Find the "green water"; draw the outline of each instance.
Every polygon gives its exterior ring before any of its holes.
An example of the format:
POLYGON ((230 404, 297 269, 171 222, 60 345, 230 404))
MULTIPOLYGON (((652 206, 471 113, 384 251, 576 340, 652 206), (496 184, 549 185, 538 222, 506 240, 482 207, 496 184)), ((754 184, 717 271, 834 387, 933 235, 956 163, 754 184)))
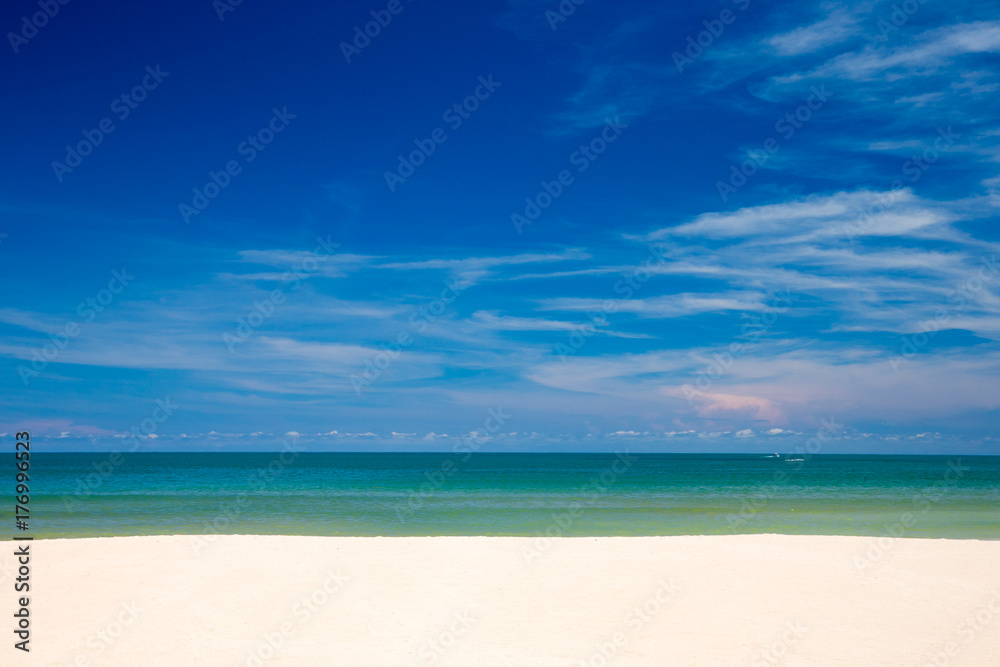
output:
MULTIPOLYGON (((901 534, 910 537, 1000 539, 1000 457, 868 456, 657 455, 569 454, 419 454, 285 453, 283 463, 275 453, 134 453, 111 459, 108 454, 36 454, 31 461, 31 533, 36 537, 66 537, 174 534, 422 535, 548 535, 583 536, 766 533, 845 535, 901 534)), ((4 507, 5 520, 13 524, 12 508, 4 507)))

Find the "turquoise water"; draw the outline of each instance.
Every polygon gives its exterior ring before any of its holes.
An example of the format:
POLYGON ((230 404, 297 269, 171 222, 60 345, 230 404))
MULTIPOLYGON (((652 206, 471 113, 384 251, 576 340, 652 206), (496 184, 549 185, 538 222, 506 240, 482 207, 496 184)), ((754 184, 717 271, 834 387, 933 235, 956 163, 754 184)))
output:
POLYGON ((899 533, 905 536, 1000 539, 1000 457, 868 456, 659 455, 645 454, 622 458, 609 454, 419 454, 285 453, 283 464, 278 454, 234 453, 35 454, 32 458, 31 532, 36 538, 164 534, 434 535, 664 535, 758 533, 873 535, 899 533))

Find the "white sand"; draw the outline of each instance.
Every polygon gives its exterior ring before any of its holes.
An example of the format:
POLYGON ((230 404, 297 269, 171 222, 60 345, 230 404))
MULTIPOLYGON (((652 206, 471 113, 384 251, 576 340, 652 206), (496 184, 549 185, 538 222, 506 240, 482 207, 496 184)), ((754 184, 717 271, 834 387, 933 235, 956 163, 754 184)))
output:
MULTIPOLYGON (((6 628, 0 655, 1 665, 606 665, 1000 665, 1000 542, 908 539, 885 541, 880 549, 870 537, 748 536, 556 539, 529 563, 524 552, 540 545, 532 538, 437 537, 429 538, 355 538, 224 536, 196 552, 189 536, 34 541, 32 545, 31 654, 13 650, 14 635, 6 628), (879 558, 862 572, 858 568, 867 553, 879 558)), ((0 604, 9 628, 14 607, 12 547, 0 557, 0 604)))

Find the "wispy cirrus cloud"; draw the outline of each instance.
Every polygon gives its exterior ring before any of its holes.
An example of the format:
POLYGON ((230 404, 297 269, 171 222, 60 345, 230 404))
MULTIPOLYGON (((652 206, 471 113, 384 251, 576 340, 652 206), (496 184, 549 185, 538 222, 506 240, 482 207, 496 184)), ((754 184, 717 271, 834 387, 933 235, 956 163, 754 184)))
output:
POLYGON ((379 259, 378 257, 344 253, 329 254, 322 252, 280 249, 244 250, 239 252, 239 263, 245 265, 255 265, 279 268, 281 271, 259 272, 227 272, 219 275, 232 279, 243 280, 257 280, 288 281, 315 276, 331 278, 342 278, 371 265, 379 259))
POLYGON ((955 220, 955 216, 947 207, 936 202, 920 199, 909 188, 891 192, 859 191, 810 196, 781 203, 747 207, 728 212, 701 213, 693 221, 651 232, 647 238, 654 241, 680 236, 718 240, 743 238, 760 244, 779 245, 826 240, 844 240, 849 229, 857 235, 872 236, 905 236, 915 234, 930 238, 957 238, 958 233, 947 224, 955 220))
POLYGON ((782 203, 748 207, 729 212, 703 214, 688 222, 651 232, 647 238, 671 242, 675 261, 656 268, 659 273, 698 276, 738 288, 763 287, 770 290, 790 290, 811 299, 809 307, 824 312, 834 327, 890 331, 913 330, 918 323, 961 298, 964 327, 978 335, 990 335, 1000 293, 1000 278, 983 282, 981 275, 992 275, 1000 245, 976 239, 957 227, 967 213, 964 203, 927 201, 904 189, 892 193, 859 192, 816 195, 782 203), (973 324, 978 318, 984 326, 973 324))
MULTIPOLYGON (((414 55, 411 40, 386 40, 343 76, 391 82, 347 107, 334 88, 313 90, 301 101, 310 132, 284 134, 211 203, 211 222, 183 230, 154 212, 199 184, 204 168, 218 169, 243 129, 229 127, 248 107, 240 95, 219 95, 211 127, 174 127, 198 137, 179 153, 169 145, 176 107, 142 106, 152 129, 142 150, 161 160, 133 161, 134 144, 111 139, 60 187, 60 205, 0 202, 4 254, 15 263, 32 252, 32 271, 11 271, 8 301, 0 312, 0 384, 13 405, 53 435, 120 433, 145 417, 154 398, 168 394, 182 407, 163 428, 161 442, 201 433, 197 446, 242 448, 262 433, 298 432, 322 447, 419 447, 480 426, 488 409, 510 410, 527 448, 566 436, 646 439, 650 447, 679 436, 694 451, 717 437, 740 449, 756 438, 806 433, 820 415, 833 415, 862 434, 995 433, 1000 355, 1000 281, 991 273, 1000 249, 995 229, 1000 202, 1000 111, 996 108, 999 7, 971 0, 901 4, 895 0, 842 3, 683 3, 511 0, 499 20, 428 5, 426 18, 451 48, 414 55), (634 124, 634 137, 557 199, 531 234, 514 237, 506 216, 547 181, 609 115, 634 124), (15 369, 36 360, 79 303, 107 280, 93 265, 119 266, 124 257, 141 265, 135 285, 92 319, 25 388, 15 369), (498 63, 499 94, 454 131, 440 112, 469 94, 473 68, 487 74, 498 63), (377 174, 429 144, 436 147, 410 189, 388 194, 377 174), (725 202, 714 186, 771 136, 781 147, 725 202), (94 188, 119 184, 115 216, 94 188), (435 56, 467 51, 463 67, 440 67, 435 56), (832 94, 820 110, 806 105, 814 86, 832 94), (377 377, 360 397, 352 388, 351 375, 377 377), (679 73, 671 53, 688 50, 694 61, 679 73), (425 139, 437 124, 448 128, 446 145, 425 139), (77 295, 75 286, 89 269, 95 282, 77 295), (722 29, 714 22, 725 8, 737 18, 722 29), (340 242, 316 253, 315 234, 340 242), (223 339, 239 330, 248 334, 235 348, 223 339), (905 365, 888 363, 907 348, 905 365)), ((12 137, 6 175, 13 192, 38 192, 21 173, 43 173, 68 140, 51 135, 73 109, 103 109, 109 79, 81 89, 70 105, 31 105, 10 109, 25 132, 12 137)), ((27 61, 12 90, 30 100, 46 74, 27 61)), ((262 61, 249 69, 259 78, 290 71, 262 61)), ((325 74, 305 58, 293 66, 311 81, 325 74)), ((300 22, 290 34, 323 30, 300 22)))
MULTIPOLYGON (((488 311, 477 311, 470 316, 473 323, 493 331, 530 331, 571 332, 580 331, 584 324, 578 321, 570 321, 525 317, 507 316, 488 311)), ((597 335, 622 338, 647 339, 653 337, 644 334, 630 333, 611 330, 594 326, 592 322, 587 322, 591 327, 592 335, 597 335)), ((577 308, 552 308, 552 310, 580 310, 577 308)))
POLYGON ((923 32, 909 43, 898 46, 869 45, 860 50, 837 56, 809 71, 775 77, 773 82, 779 85, 797 82, 806 79, 835 78, 858 82, 868 82, 876 80, 897 81, 903 77, 918 77, 937 73, 944 67, 952 65, 955 59, 967 55, 997 52, 1000 48, 1000 21, 981 21, 944 26, 923 32))
MULTIPOLYGON (((718 293, 705 292, 673 294, 647 298, 633 298, 616 302, 615 312, 630 313, 647 318, 673 318, 704 313, 724 313, 728 311, 745 312, 762 310, 765 306, 766 293, 758 292, 728 292, 718 293)), ((601 312, 607 300, 590 298, 554 298, 541 300, 538 305, 541 310, 562 311, 601 312)))
POLYGON ((589 253, 580 249, 567 249, 560 252, 550 253, 524 253, 504 256, 414 260, 379 264, 376 268, 403 271, 432 270, 443 271, 456 279, 460 287, 467 287, 483 280, 492 279, 499 275, 499 271, 505 268, 527 264, 554 263, 573 260, 583 260, 590 257, 589 253))
POLYGON ((862 33, 860 17, 850 9, 835 5, 828 5, 823 8, 825 16, 813 23, 765 38, 765 42, 778 55, 783 57, 796 56, 814 52, 843 42, 862 33))

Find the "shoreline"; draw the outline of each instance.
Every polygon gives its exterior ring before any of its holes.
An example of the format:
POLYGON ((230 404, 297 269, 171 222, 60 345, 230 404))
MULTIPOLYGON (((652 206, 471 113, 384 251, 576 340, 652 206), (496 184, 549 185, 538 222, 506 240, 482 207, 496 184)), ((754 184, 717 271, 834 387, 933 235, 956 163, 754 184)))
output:
POLYGON ((973 542, 1000 543, 1000 534, 994 538, 911 535, 894 536, 887 534, 871 535, 849 534, 817 534, 763 532, 759 533, 702 533, 646 535, 565 535, 546 537, 535 535, 513 535, 509 534, 491 535, 453 534, 427 535, 318 535, 287 533, 155 533, 139 535, 96 535, 44 537, 33 536, 33 543, 64 541, 157 538, 219 538, 228 537, 273 538, 348 539, 420 539, 443 538, 466 539, 556 539, 560 540, 619 539, 719 538, 746 537, 836 538, 846 538, 870 540, 888 539, 893 540, 973 542))
MULTIPOLYGON (((891 537, 879 552, 876 537, 756 534, 748 535, 529 538, 519 537, 357 537, 221 535, 197 545, 192 535, 35 539, 31 544, 31 654, 15 651, 10 640, 0 650, 0 664, 20 665, 226 664, 231 665, 661 665, 930 664, 939 653, 946 665, 987 665, 1000 649, 1000 540, 891 537)), ((0 589, 9 591, 2 604, 12 613, 11 548, 0 559, 0 589)))

